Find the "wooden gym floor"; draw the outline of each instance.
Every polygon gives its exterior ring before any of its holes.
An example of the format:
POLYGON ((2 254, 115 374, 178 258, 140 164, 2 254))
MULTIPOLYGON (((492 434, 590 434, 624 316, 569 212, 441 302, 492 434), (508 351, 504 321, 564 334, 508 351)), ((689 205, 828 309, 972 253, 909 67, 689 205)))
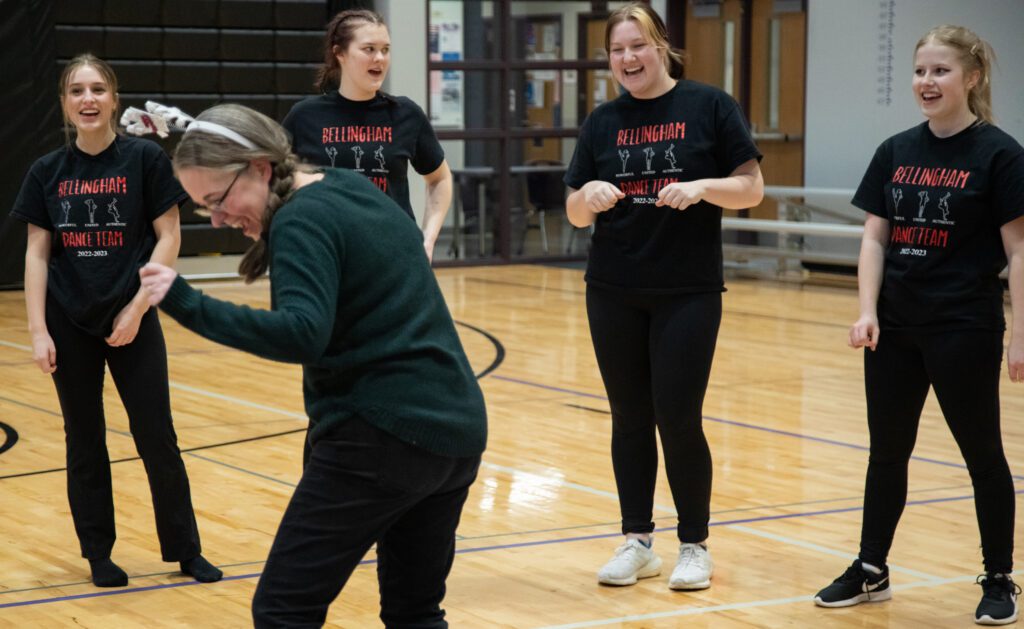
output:
MULTIPOLYGON (((847 328, 857 312, 855 290, 744 280, 731 281, 704 415, 715 466, 710 547, 716 565, 712 589, 693 593, 671 592, 665 584, 676 554, 672 499, 662 476, 655 499, 659 533, 655 547, 666 562, 663 575, 623 589, 598 586, 594 574, 619 543, 617 501, 610 463, 608 407, 590 346, 580 271, 538 266, 504 266, 437 270, 439 279, 487 399, 491 437, 480 474, 465 509, 445 606, 452 627, 969 627, 981 590, 974 583, 981 561, 970 480, 932 396, 928 401, 911 470, 911 492, 890 559, 895 590, 893 601, 836 610, 816 609, 810 597, 844 570, 857 548, 867 450, 861 355, 845 347, 847 328)), ((131 575, 129 587, 104 591, 92 586, 74 534, 65 492, 63 424, 52 383, 32 365, 21 291, 0 293, 0 423, 10 426, 0 464, 0 627, 250 627, 249 603, 280 517, 299 477, 304 423, 299 367, 260 360, 206 341, 165 318, 176 429, 189 473, 205 555, 226 571, 222 583, 197 585, 160 560, 145 475, 127 430, 127 420, 111 382, 105 389, 119 537, 112 556, 131 575)), ((330 610, 329 627, 380 627, 372 551, 330 610)), ((1024 390, 1003 379, 1003 431, 1012 470, 1024 474, 1024 390)), ((211 296, 266 307, 267 284, 205 283, 211 296)))

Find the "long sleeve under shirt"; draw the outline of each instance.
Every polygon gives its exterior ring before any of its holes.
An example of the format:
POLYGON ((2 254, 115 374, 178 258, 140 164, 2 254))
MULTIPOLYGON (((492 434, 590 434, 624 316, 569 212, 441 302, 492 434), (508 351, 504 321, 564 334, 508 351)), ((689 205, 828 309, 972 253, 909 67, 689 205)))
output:
POLYGON ((207 297, 178 277, 160 307, 184 326, 213 341, 270 359, 303 364, 305 407, 311 422, 310 438, 313 443, 341 421, 357 416, 405 441, 438 454, 459 457, 479 455, 485 449, 486 415, 483 398, 424 252, 419 231, 398 206, 378 191, 367 179, 350 171, 328 169, 323 180, 300 188, 276 214, 270 229, 271 311, 256 309, 207 297))

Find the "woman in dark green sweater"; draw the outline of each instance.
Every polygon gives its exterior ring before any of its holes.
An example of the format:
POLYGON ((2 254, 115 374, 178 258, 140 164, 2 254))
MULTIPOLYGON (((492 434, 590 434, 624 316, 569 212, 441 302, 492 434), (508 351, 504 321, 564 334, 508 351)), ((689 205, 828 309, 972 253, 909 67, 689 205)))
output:
POLYGON ((261 310, 213 299, 192 288, 170 268, 149 263, 140 272, 151 301, 187 328, 211 340, 270 359, 302 364, 311 456, 282 521, 254 597, 253 610, 256 627, 320 626, 329 606, 366 552, 376 542, 383 622, 389 626, 447 627, 440 604, 453 558, 456 526, 486 442, 486 416, 483 398, 421 244, 421 234, 401 209, 364 177, 343 169, 318 172, 298 164, 283 128, 268 118, 243 106, 221 105, 205 111, 189 126, 173 157, 177 175, 193 200, 209 213, 213 225, 237 227, 255 241, 239 271, 250 282, 271 268, 271 310, 261 310))

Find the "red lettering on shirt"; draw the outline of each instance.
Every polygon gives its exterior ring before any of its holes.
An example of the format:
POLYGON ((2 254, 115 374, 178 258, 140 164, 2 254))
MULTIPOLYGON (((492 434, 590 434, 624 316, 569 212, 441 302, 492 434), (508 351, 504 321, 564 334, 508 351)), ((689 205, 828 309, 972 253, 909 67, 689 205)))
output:
POLYGON ((93 247, 92 237, 92 232, 61 232, 62 243, 65 248, 88 248, 93 247))
POLYGON ((649 144, 662 141, 683 139, 685 135, 685 122, 674 122, 662 124, 648 125, 634 128, 618 130, 616 138, 616 146, 626 146, 640 144, 649 144))
POLYGON ((392 143, 392 126, 361 126, 351 125, 349 126, 341 126, 323 127, 322 132, 322 144, 375 142, 386 143, 392 143))
POLYGON ((899 166, 893 171, 891 183, 915 185, 940 188, 965 188, 971 173, 963 170, 938 167, 904 166, 899 166))
POLYGON ((947 248, 949 240, 949 230, 924 227, 906 226, 894 225, 891 229, 890 244, 902 244, 942 248, 947 248))
POLYGON ((58 182, 58 198, 77 195, 113 194, 120 195, 127 194, 127 176, 107 177, 87 180, 71 179, 58 182))
POLYGON ((645 180, 633 181, 628 181, 620 182, 619 187, 624 194, 628 196, 648 195, 649 184, 650 180, 643 179, 645 180))

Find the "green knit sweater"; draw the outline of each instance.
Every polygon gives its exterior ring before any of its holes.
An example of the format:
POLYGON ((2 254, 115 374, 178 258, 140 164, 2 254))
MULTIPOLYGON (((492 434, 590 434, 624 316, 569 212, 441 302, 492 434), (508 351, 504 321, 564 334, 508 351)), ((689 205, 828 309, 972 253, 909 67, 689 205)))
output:
POLYGON ((256 309, 207 297, 178 276, 160 307, 185 327, 213 341, 270 359, 303 364, 305 408, 311 421, 310 440, 314 442, 344 420, 357 416, 405 441, 441 455, 462 457, 482 454, 486 440, 486 413, 483 397, 464 352, 444 300, 423 249, 421 233, 405 213, 361 174, 348 170, 328 169, 323 180, 300 188, 276 213, 270 229, 271 310, 256 309))

